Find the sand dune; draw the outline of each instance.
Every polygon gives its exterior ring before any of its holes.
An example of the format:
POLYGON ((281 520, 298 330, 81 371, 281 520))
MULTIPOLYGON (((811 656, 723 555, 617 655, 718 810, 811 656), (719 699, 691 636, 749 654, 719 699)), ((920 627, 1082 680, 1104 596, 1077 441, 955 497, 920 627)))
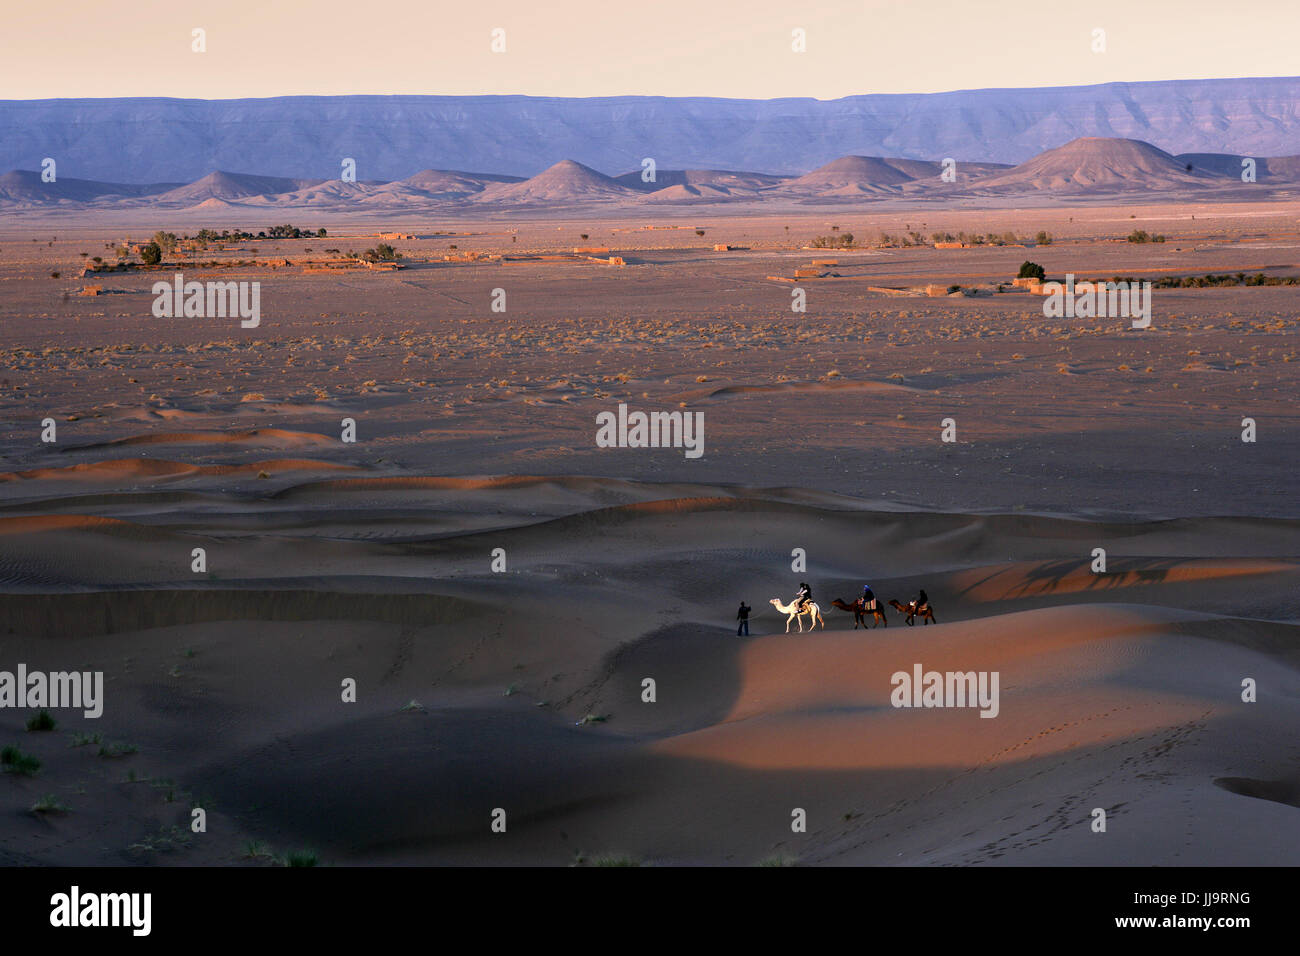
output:
POLYGON ((1111 591, 1135 586, 1230 579, 1235 577, 1300 572, 1300 565, 1287 562, 1251 560, 1220 561, 1203 559, 1199 560, 1167 561, 1128 558, 1108 564, 1106 573, 1100 574, 1072 563, 1018 564, 1000 568, 984 567, 953 579, 951 585, 959 590, 963 598, 976 601, 995 601, 1051 594, 1067 594, 1085 591, 1111 591))
POLYGON ((150 433, 116 439, 106 442, 70 447, 68 451, 80 451, 121 446, 187 444, 211 444, 274 447, 332 446, 338 444, 336 440, 323 435, 275 428, 238 431, 150 433))
MULTIPOLYGON (((1272 543, 1231 518, 1114 526, 1036 516, 897 514, 829 494, 559 476, 401 477, 308 481, 251 500, 203 488, 227 472, 197 469, 187 497, 82 496, 106 515, 119 497, 135 520, 59 513, 0 517, 8 642, 21 660, 105 667, 113 690, 104 728, 140 744, 133 766, 215 799, 227 818, 226 853, 251 835, 278 845, 313 845, 332 862, 566 862, 583 853, 612 852, 656 862, 755 862, 779 854, 807 862, 1196 861, 1204 824, 1166 805, 1166 782, 1289 810, 1285 731, 1300 716, 1297 626, 1281 619, 1300 567, 1269 555, 1295 541, 1282 527, 1272 543), (790 588, 788 545, 800 528, 816 528, 810 577, 824 602, 837 591, 851 597, 866 573, 882 597, 928 587, 940 624, 854 632, 839 612, 825 631, 790 635, 763 601, 790 588), (984 720, 975 709, 894 709, 891 675, 919 664, 934 670, 999 671, 1000 714, 984 720), (407 514, 415 503, 432 536, 349 538, 334 529, 407 514), (1106 846, 1078 839, 1095 804, 1111 808, 1117 830, 1141 825, 1146 839, 1106 846), (755 605, 754 637, 736 641, 729 617, 740 595, 755 605), (1114 551, 1110 575, 1092 576, 1080 541, 1100 541, 1114 551), (494 840, 484 822, 493 805, 507 807, 515 840, 494 840), (1229 539, 1242 559, 1170 557, 1229 539), (1269 705, 1242 705, 1238 674, 1269 688, 1269 705), (187 554, 196 542, 207 547, 213 576, 191 574, 187 554), (791 806, 805 807, 814 826, 800 839, 787 829, 791 806), (338 678, 359 679, 360 704, 338 705, 338 678), (682 840, 680 814, 690 804, 702 834, 682 840), (506 577, 486 567, 494 545, 511 555, 506 577), (1167 557, 1124 557, 1162 540, 1167 557), (659 685, 655 705, 640 700, 646 675, 659 685), (1248 726, 1253 746, 1222 750, 1248 726), (883 554, 894 572, 865 566, 883 554), (1242 618, 1210 610, 1233 602, 1242 618)), ((5 850, 55 861, 132 861, 154 818, 122 817, 111 838, 47 848, 19 839, 5 850)), ((1284 861, 1278 817, 1251 811, 1213 817, 1243 848, 1228 858, 1284 861)), ((61 744, 41 749, 50 787, 87 758, 61 744)), ((68 826, 123 799, 94 784, 68 826)))
POLYGON ((120 481, 198 476, 258 475, 263 472, 353 470, 355 466, 305 459, 273 459, 234 465, 198 465, 160 459, 132 458, 103 461, 56 468, 42 468, 16 472, 0 472, 0 482, 44 480, 48 479, 120 481))
POLYGON ((853 381, 825 381, 781 382, 764 385, 739 385, 725 386, 701 393, 687 393, 682 396, 688 400, 699 400, 750 395, 766 395, 789 392, 821 392, 846 390, 851 391, 858 390, 875 392, 906 391, 916 390, 911 387, 891 382, 865 380, 853 381))
MULTIPOLYGON (((5 667, 102 669, 107 693, 101 721, 61 711, 55 733, 26 732, 20 712, 0 710, 0 736, 43 761, 37 777, 0 776, 0 862, 38 864, 266 865, 247 845, 317 849, 324 864, 571 864, 602 853, 651 864, 678 864, 1069 865, 1295 864, 1295 728, 1300 725, 1300 559, 1296 546, 1291 286, 1166 289, 1149 335, 1097 319, 1045 320, 1029 293, 895 301, 850 280, 810 284, 809 315, 791 318, 787 289, 762 278, 811 257, 802 245, 838 222, 861 234, 909 229, 1057 234, 1050 247, 884 248, 840 261, 886 284, 1002 282, 1029 256, 1055 274, 1146 275, 1238 271, 1294 252, 1294 204, 1154 205, 1144 200, 1104 208, 960 209, 772 217, 638 214, 617 231, 593 225, 591 242, 628 244, 624 271, 582 262, 443 261, 447 245, 474 252, 570 249, 587 223, 528 214, 489 224, 418 216, 390 227, 435 235, 398 241, 413 261, 403 273, 321 276, 275 271, 275 319, 253 334, 150 319, 141 275, 105 276, 121 296, 80 298, 51 275, 99 248, 81 234, 4 243, 5 433, 0 490, 0 589, 5 667), (592 447, 594 415, 622 404, 706 413, 707 453, 592 447), (967 708, 893 708, 891 676, 916 666, 999 673, 998 717, 967 708), (854 599, 868 582, 884 601, 928 593, 938 624, 860 629, 830 599, 854 599), (810 581, 829 627, 800 634, 766 603, 810 581), (188 837, 186 813, 195 802, 210 809, 207 838, 188 837), (1135 223, 1170 234, 1165 245, 1123 243, 1135 223), (508 319, 485 314, 495 287, 512 289, 508 319), (739 601, 753 606, 751 637, 735 636, 739 601), (52 792, 70 811, 40 816, 30 808, 52 792), (356 445, 337 440, 342 415, 362 423, 356 445), (493 807, 509 811, 508 835, 487 829, 493 807), (46 414, 58 420, 57 444, 37 437, 46 414), (1259 442, 1241 441, 1245 414, 1259 420, 1259 442), (1089 828, 1095 807, 1111 816, 1105 836, 1089 828), (791 809, 808 811, 808 832, 790 831, 791 809), (947 416, 960 423, 956 442, 939 437, 947 416)), ((373 244, 372 234, 327 220, 331 244, 373 244)))
MULTIPOLYGON (((308 481, 253 500, 207 492, 155 501, 122 494, 122 506, 166 508, 167 528, 80 514, 0 517, 7 554, 5 607, 13 653, 49 667, 71 660, 107 669, 112 692, 103 727, 140 745, 130 765, 210 798, 225 816, 223 852, 254 836, 276 847, 313 846, 330 862, 563 862, 606 851, 648 862, 740 862, 785 854, 806 863, 1193 862, 1205 855, 1283 863, 1288 822, 1255 806, 1291 811, 1285 730, 1300 716, 1300 628, 1279 618, 1300 569, 1268 555, 1294 542, 1284 528, 1271 543, 1232 518, 1113 526, 1044 517, 889 513, 835 495, 572 477, 399 477, 308 481), (813 634, 787 634, 763 600, 790 590, 789 540, 815 527, 812 579, 820 597, 853 593, 873 555, 887 555, 893 573, 868 568, 879 595, 928 587, 941 623, 853 632, 847 614, 813 634), (930 669, 999 672, 999 716, 984 720, 975 709, 895 709, 890 675, 919 664, 930 669), (314 529, 402 514, 417 501, 425 515, 461 516, 434 535, 406 540, 318 538, 314 529), (1122 555, 1163 540, 1167 556, 1228 539, 1247 555, 1239 560, 1122 555), (1100 541, 1114 551, 1114 581, 1087 588, 1089 554, 1077 541, 1100 541), (756 607, 753 638, 735 640, 729 613, 740 595, 756 607), (1087 841, 1092 806, 1111 810, 1114 842, 1087 841), (218 577, 188 571, 188 545, 204 542, 218 577), (1219 810, 1191 816, 1167 795, 1193 790, 1219 810), (508 809, 511 840, 494 839, 485 822, 493 806, 508 809), (1239 674, 1268 687, 1267 704, 1241 704, 1239 674), (340 677, 358 680, 359 703, 338 704, 340 677), (791 807, 808 810, 809 833, 789 833, 791 807), (487 567, 492 546, 510 554, 506 576, 487 567), (641 701, 643 678, 656 678, 657 702, 641 701), (1242 617, 1222 613, 1236 592, 1242 617)), ((110 837, 50 847, 19 838, 5 850, 56 862, 135 861, 140 840, 167 817, 121 815, 110 837)), ((115 810, 128 797, 94 782, 64 828, 115 810)), ((37 741, 49 786, 74 773, 86 754, 37 741)), ((113 511, 113 494, 97 495, 98 511, 113 511)), ((200 850, 175 849, 176 860, 202 859, 200 850)))

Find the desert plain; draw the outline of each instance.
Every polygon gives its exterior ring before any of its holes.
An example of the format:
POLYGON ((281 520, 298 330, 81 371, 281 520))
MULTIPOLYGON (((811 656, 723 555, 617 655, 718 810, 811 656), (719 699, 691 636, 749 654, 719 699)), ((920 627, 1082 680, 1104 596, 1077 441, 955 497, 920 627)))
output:
POLYGON ((1055 277, 1300 276, 1300 203, 1130 196, 1107 203, 895 202, 810 208, 678 207, 450 215, 168 210, 15 213, 0 224, 0 603, 5 666, 104 672, 104 715, 58 710, 53 731, 26 731, 27 710, 0 710, 0 741, 38 759, 39 771, 0 778, 0 864, 268 866, 295 853, 326 864, 957 865, 1295 865, 1300 827, 1300 554, 1296 533, 1298 286, 1154 288, 1149 329, 1119 317, 1045 318, 1042 295, 1011 286, 1026 259, 1055 277), (264 227, 286 219, 327 237, 239 242, 149 271, 79 276, 87 257, 161 229, 264 227), (237 318, 155 318, 151 285, 174 275, 261 283, 261 324, 242 329, 237 318), (891 707, 891 674, 924 669, 1000 673, 1000 712, 891 707), (703 450, 597 447, 596 416, 618 408, 703 413, 703 450), (928 593, 938 623, 860 629, 829 600, 855 598, 867 582, 882 601, 928 593), (383 233, 403 256, 401 270, 307 270, 323 250, 373 247, 383 233), (825 629, 789 633, 768 599, 788 600, 806 579, 826 616, 825 629), (880 236, 963 232, 1017 236, 1015 243, 961 248, 887 244, 880 236), (809 249, 814 237, 848 234, 853 248, 809 249), (747 638, 733 620, 742 599, 754 609, 747 638), (1165 236, 1158 244, 1125 241, 1135 228, 1165 236))

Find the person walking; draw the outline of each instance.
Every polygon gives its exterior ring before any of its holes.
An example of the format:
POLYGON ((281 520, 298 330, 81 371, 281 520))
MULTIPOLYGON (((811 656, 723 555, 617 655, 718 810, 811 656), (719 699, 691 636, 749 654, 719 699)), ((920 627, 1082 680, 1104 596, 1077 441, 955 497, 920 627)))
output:
POLYGON ((749 636, 749 629, 748 618, 751 608, 745 604, 742 599, 737 614, 737 619, 739 622, 737 632, 737 636, 749 636))

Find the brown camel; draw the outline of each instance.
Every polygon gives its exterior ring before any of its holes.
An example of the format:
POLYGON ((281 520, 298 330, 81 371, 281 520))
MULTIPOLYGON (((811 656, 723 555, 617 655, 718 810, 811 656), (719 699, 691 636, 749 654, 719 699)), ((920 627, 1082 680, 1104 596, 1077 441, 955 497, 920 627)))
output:
POLYGON ((877 627, 879 622, 883 622, 886 627, 888 626, 887 618, 879 601, 875 601, 873 608, 866 608, 861 598, 855 600, 852 604, 848 604, 837 598, 831 602, 834 607, 846 612, 852 612, 855 617, 854 630, 860 625, 865 629, 865 614, 872 614, 874 619, 873 627, 877 627))
POLYGON ((929 604, 917 606, 917 601, 913 600, 906 605, 901 604, 896 600, 891 600, 887 602, 900 613, 905 615, 907 625, 911 627, 914 623, 914 617, 922 617, 924 625, 932 622, 937 624, 934 614, 929 604))

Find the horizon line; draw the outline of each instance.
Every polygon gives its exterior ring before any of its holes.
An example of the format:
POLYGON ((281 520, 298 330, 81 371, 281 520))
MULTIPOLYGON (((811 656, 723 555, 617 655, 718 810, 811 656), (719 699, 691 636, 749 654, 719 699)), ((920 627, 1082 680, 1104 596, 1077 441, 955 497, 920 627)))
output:
POLYGON ((295 99, 329 99, 354 98, 396 99, 400 98, 577 100, 620 99, 707 100, 737 102, 769 102, 794 101, 829 103, 865 97, 929 97, 965 93, 1006 93, 1087 89, 1120 86, 1202 83, 1253 82, 1287 80, 1300 80, 1300 73, 1266 76, 1171 78, 1152 80, 1113 80, 1100 83, 1012 87, 976 87, 914 92, 863 92, 825 99, 811 96, 741 97, 704 94, 673 95, 669 94, 622 94, 618 93, 572 96, 526 93, 382 93, 364 92, 308 94, 278 93, 258 96, 226 97, 160 96, 156 95, 70 96, 24 98, 0 98, 0 103, 106 102, 126 100, 224 103, 295 99))

